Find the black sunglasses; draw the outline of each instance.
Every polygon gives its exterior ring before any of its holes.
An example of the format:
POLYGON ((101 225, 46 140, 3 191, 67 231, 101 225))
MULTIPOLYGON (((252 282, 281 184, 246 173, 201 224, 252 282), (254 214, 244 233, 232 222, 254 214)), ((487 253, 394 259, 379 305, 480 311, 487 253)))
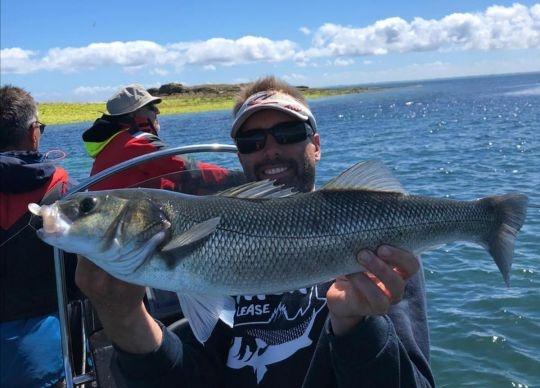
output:
POLYGON ((154 104, 149 104, 145 106, 144 107, 150 111, 151 111, 157 114, 159 113, 159 108, 154 104))
POLYGON ((43 134, 45 129, 46 125, 42 123, 41 122, 36 120, 37 121, 33 122, 29 128, 29 130, 31 126, 32 128, 34 124, 37 124, 39 126, 40 134, 43 134))
POLYGON ((310 136, 314 134, 313 128, 306 122, 290 122, 288 123, 281 123, 267 129, 256 129, 238 133, 235 140, 239 153, 243 154, 247 154, 262 150, 265 146, 268 134, 272 135, 278 144, 282 145, 298 143, 304 141, 310 136))

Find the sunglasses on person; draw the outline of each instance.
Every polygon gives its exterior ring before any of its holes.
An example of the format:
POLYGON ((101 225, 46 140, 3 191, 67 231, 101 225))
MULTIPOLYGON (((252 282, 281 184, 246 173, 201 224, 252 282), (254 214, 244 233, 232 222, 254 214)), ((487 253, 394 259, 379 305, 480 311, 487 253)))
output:
POLYGON ((154 114, 158 114, 160 113, 159 109, 156 105, 152 104, 150 104, 143 107, 150 111, 156 113, 154 114))
POLYGON ((235 140, 239 153, 244 154, 249 154, 261 150, 265 147, 267 137, 270 133, 279 145, 295 144, 304 141, 309 137, 314 134, 313 128, 306 122, 290 122, 288 123, 281 123, 267 129, 255 129, 238 133, 235 140))
POLYGON ((46 125, 42 123, 41 122, 36 120, 36 121, 31 124, 31 127, 33 127, 35 123, 36 124, 39 126, 40 134, 43 134, 45 129, 46 125))

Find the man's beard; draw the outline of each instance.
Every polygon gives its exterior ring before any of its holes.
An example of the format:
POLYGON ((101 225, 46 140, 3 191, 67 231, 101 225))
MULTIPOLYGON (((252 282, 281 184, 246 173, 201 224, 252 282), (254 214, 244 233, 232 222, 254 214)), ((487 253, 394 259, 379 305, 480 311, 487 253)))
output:
POLYGON ((251 181, 266 179, 263 176, 263 172, 264 166, 281 164, 286 166, 294 172, 294 176, 287 176, 277 180, 277 183, 293 188, 301 192, 308 192, 313 191, 315 179, 315 167, 314 163, 311 163, 308 156, 304 155, 301 163, 293 159, 286 159, 279 157, 270 160, 266 160, 253 166, 252 171, 246 171, 247 179, 251 181))

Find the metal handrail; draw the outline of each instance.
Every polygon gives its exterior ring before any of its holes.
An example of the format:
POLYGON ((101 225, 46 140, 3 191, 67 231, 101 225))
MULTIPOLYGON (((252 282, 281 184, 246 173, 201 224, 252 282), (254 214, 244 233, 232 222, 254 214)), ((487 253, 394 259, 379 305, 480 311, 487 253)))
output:
POLYGON ((63 251, 56 247, 54 247, 54 254, 55 274, 57 295, 58 307, 58 312, 60 324, 60 328, 62 352, 65 373, 66 387, 71 388, 73 387, 73 375, 71 361, 71 353, 68 322, 67 315, 67 292, 65 282, 65 271, 63 251))
POLYGON ((83 191, 92 185, 102 181, 112 175, 142 163, 168 156, 205 152, 222 152, 237 153, 237 148, 233 145, 215 144, 208 144, 185 146, 164 149, 130 159, 104 170, 97 174, 89 178, 69 191, 64 198, 68 198, 73 194, 83 191))
MULTIPOLYGON (((102 171, 86 180, 80 184, 68 191, 64 198, 68 198, 72 195, 85 190, 91 186, 119 172, 123 171, 139 164, 164 157, 171 156, 205 152, 221 152, 236 153, 237 149, 235 145, 213 144, 203 144, 199 145, 183 146, 165 149, 142 155, 118 164, 102 171)), ((65 282, 65 272, 63 251, 54 246, 54 258, 57 295, 61 333, 61 342, 63 355, 65 375, 66 388, 74 388, 74 381, 69 332, 69 327, 67 317, 67 292, 65 282)), ((93 381, 95 377, 88 375, 75 376, 75 380, 79 383, 93 381)))

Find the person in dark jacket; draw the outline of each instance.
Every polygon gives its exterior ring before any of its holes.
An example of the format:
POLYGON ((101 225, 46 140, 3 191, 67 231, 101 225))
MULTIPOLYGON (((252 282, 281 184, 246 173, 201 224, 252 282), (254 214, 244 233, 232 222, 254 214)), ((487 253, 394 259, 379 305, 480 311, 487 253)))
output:
MULTIPOLYGON (((77 281, 81 288, 94 302, 105 328, 115 345, 116 353, 114 361, 128 386, 209 387, 420 387, 434 386, 434 382, 429 363, 429 339, 426 315, 424 279, 419 260, 411 253, 389 246, 379 246, 375 252, 362 249, 357 258, 368 271, 344 276, 327 283, 275 295, 237 295, 233 328, 220 321, 205 344, 198 343, 189 326, 179 326, 174 330, 165 327, 150 316, 142 303, 143 288, 119 281, 93 267, 77 268, 77 281), (98 289, 95 284, 107 285, 98 289)), ((248 178, 252 180, 270 179, 304 192, 314 190, 315 166, 321 155, 320 139, 316 121, 299 91, 274 77, 266 77, 248 86, 237 99, 231 136, 237 144, 240 161, 248 178)))
MULTIPOLYGON (((36 103, 28 92, 16 87, 5 86, 0 89, 0 386, 10 387, 21 386, 44 387, 54 385, 63 379, 64 369, 62 361, 53 256, 53 249, 38 238, 34 230, 38 225, 32 226, 31 217, 27 207, 29 203, 52 203, 66 191, 69 179, 65 170, 45 161, 38 148, 46 125, 39 122, 36 103)), ((74 283, 75 259, 66 260, 66 271, 67 287, 71 297, 78 293, 74 283)))
MULTIPOLYGON (((93 125, 83 133, 82 137, 86 151, 94 160, 90 175, 94 175, 110 167, 130 159, 165 148, 165 143, 157 136, 160 129, 158 117, 159 111, 158 105, 163 100, 153 96, 141 85, 134 84, 123 87, 107 101, 108 114, 103 115, 95 121, 93 125)), ((185 192, 191 189, 187 185, 193 184, 190 179, 195 177, 202 183, 218 183, 225 180, 229 172, 225 169, 208 163, 191 160, 178 156, 170 156, 142 164, 110 177, 92 186, 92 190, 100 190, 133 187, 144 187, 159 188, 185 192), (190 173, 178 173, 183 171, 190 171, 190 173)))

